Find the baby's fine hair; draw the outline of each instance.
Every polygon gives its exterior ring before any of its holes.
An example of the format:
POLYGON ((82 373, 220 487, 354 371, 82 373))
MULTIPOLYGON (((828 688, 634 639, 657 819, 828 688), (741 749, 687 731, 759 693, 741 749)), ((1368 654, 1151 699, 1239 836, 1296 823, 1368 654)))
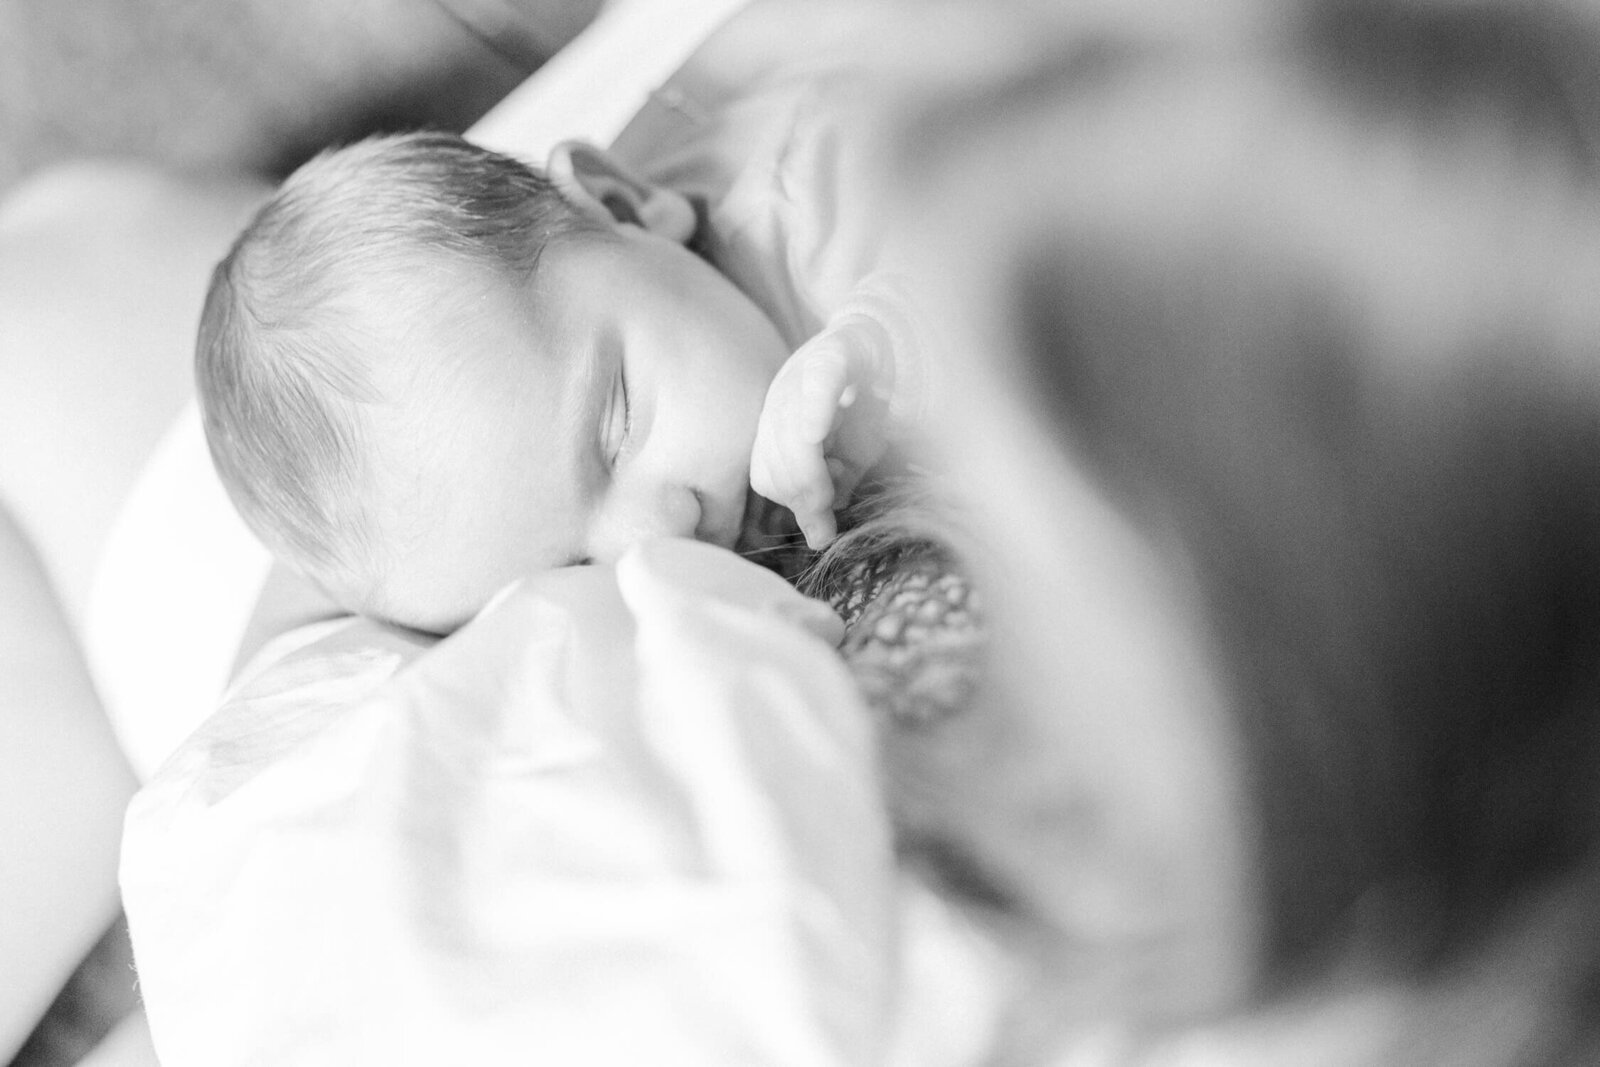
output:
POLYGON ((444 133, 424 132, 371 138, 318 156, 293 173, 256 215, 214 271, 200 321, 196 357, 197 384, 208 445, 217 471, 244 520, 281 559, 327 587, 330 576, 367 573, 375 564, 361 490, 369 470, 361 449, 362 407, 378 399, 372 371, 384 354, 369 334, 368 295, 428 279, 443 259, 521 282, 531 276, 551 239, 586 228, 585 219, 543 174, 521 162, 444 133))

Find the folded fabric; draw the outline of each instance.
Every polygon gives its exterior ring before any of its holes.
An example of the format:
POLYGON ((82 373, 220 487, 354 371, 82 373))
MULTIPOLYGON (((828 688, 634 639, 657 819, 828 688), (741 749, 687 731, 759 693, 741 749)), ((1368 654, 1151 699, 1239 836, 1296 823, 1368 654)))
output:
POLYGON ((869 720, 833 648, 838 619, 769 573, 718 548, 674 540, 639 547, 615 568, 569 568, 526 581, 452 638, 437 644, 368 623, 347 624, 250 679, 139 793, 128 815, 122 876, 142 991, 162 1064, 548 1063, 881 1063, 892 1022, 900 905, 869 720))

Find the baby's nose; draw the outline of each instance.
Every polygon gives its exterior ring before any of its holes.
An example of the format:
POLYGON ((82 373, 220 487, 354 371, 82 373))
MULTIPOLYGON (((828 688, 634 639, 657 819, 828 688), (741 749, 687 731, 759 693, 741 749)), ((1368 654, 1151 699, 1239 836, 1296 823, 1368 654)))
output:
POLYGON ((603 561, 612 562, 634 544, 650 539, 669 536, 694 537, 702 516, 702 507, 698 494, 688 487, 675 486, 658 491, 642 494, 630 501, 622 502, 608 512, 593 556, 603 561))

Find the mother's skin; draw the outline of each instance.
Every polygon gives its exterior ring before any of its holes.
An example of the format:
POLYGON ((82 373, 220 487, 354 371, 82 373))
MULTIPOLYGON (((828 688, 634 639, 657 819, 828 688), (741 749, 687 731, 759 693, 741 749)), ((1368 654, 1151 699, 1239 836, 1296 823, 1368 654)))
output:
POLYGON ((117 914, 116 865, 123 807, 137 784, 104 718, 80 651, 79 632, 95 564, 120 503, 156 441, 191 393, 188 358, 199 293, 212 263, 264 189, 252 181, 183 185, 138 167, 102 165, 54 172, 16 190, 0 209, 0 500, 0 690, 6 694, 0 716, 0 856, 0 898, 12 920, 0 925, 0 1055, 13 1055, 76 964, 117 914))

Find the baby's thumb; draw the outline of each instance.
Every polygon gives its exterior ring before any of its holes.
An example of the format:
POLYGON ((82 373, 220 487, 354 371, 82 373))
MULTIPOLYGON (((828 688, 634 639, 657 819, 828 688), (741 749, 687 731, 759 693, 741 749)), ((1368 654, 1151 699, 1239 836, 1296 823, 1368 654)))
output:
POLYGON ((837 535, 837 523, 832 507, 824 507, 817 509, 795 510, 796 520, 805 538, 808 547, 813 550, 819 550, 827 546, 837 535))

